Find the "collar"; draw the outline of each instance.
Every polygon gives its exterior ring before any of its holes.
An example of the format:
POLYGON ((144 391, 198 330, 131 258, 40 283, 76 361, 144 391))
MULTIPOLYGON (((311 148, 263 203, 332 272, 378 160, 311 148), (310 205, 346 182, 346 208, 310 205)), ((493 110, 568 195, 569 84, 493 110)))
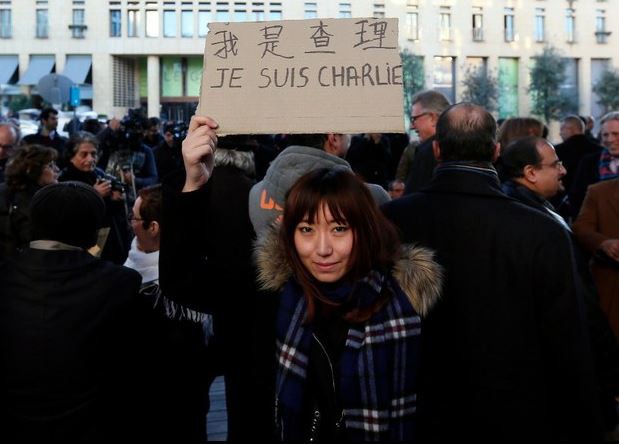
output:
POLYGON ((82 248, 71 245, 57 241, 51 240, 36 240, 30 242, 29 246, 33 249, 39 250, 54 251, 64 250, 65 251, 83 251, 82 248))
POLYGON ((507 180, 500 186, 507 195, 516 199, 530 206, 540 209, 545 208, 554 209, 548 201, 536 193, 525 186, 513 180, 507 180))
POLYGON ((159 259, 159 250, 148 253, 142 251, 137 248, 137 237, 132 240, 131 248, 124 266, 131 268, 139 272, 142 277, 143 283, 158 281, 159 277, 159 271, 158 267, 159 259))
POLYGON ((435 170, 433 179, 428 186, 421 190, 423 192, 429 192, 452 193, 474 195, 493 197, 508 198, 501 190, 498 174, 490 162, 442 162, 435 170))

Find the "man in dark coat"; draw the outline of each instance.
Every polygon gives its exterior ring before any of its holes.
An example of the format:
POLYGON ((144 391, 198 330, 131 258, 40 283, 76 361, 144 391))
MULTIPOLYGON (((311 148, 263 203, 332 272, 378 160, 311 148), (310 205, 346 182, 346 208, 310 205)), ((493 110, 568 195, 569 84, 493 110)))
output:
POLYGON ((392 201, 384 206, 385 213, 399 228, 404 243, 416 243, 436 250, 438 262, 445 267, 446 284, 442 298, 424 320, 423 351, 418 409, 421 438, 425 440, 471 439, 488 440, 522 439, 599 438, 600 426, 591 357, 583 316, 582 296, 575 276, 573 254, 567 234, 556 222, 508 197, 501 191, 497 174, 492 165, 499 152, 494 118, 481 107, 465 103, 448 108, 438 119, 436 138, 433 147, 439 165, 429 186, 420 192, 392 201))
POLYGON ((85 250, 95 244, 97 230, 104 213, 104 202, 91 187, 75 181, 46 186, 34 196, 31 206, 32 243, 24 252, 0 267, 0 437, 3 442, 29 441, 50 442, 114 441, 122 438, 148 437, 150 429, 144 426, 143 419, 148 419, 148 401, 137 397, 147 394, 140 383, 147 372, 137 364, 144 363, 148 354, 138 333, 148 334, 138 297, 141 276, 136 272, 95 258, 85 250))
POLYGON ((55 149, 58 153, 59 166, 64 167, 65 166, 64 162, 65 156, 64 150, 67 139, 61 136, 57 133, 58 119, 58 111, 53 108, 44 108, 40 114, 40 125, 39 130, 37 133, 26 136, 22 139, 24 144, 37 144, 51 147, 55 149))
POLYGON ((411 118, 411 128, 417 132, 421 143, 417 146, 413 161, 406 182, 405 194, 415 192, 426 186, 431 181, 435 168, 437 164, 432 151, 432 145, 434 138, 438 117, 450 104, 447 98, 441 93, 437 91, 430 90, 423 91, 415 95, 412 100, 411 118))
POLYGON ((505 180, 502 185, 503 191, 509 196, 551 217, 567 230, 570 235, 575 254, 577 269, 583 285, 583 293, 586 310, 586 316, 595 366, 605 429, 609 431, 615 428, 617 421, 617 413, 615 397, 619 395, 619 345, 600 306, 599 297, 590 272, 588 261, 589 255, 579 246, 566 222, 556 211, 548 200, 563 190, 562 180, 565 176, 565 169, 552 146, 546 139, 535 137, 528 137, 513 142, 503 149, 501 157, 505 180))
POLYGON ((565 190, 570 190, 575 176, 582 159, 586 156, 591 155, 599 155, 604 148, 597 143, 591 140, 585 134, 585 125, 581 118, 574 115, 570 115, 561 120, 560 135, 564 142, 555 146, 556 154, 562 162, 566 170, 566 175, 561 179, 565 188, 552 199, 553 203, 564 217, 572 217, 574 212, 570 205, 569 200, 565 200, 565 190))
POLYGON ((591 141, 585 134, 585 124, 578 116, 572 115, 564 118, 561 122, 560 133, 563 143, 556 145, 555 148, 557 155, 567 170, 565 175, 562 180, 565 189, 569 189, 571 185, 579 164, 583 157, 587 155, 601 153, 603 147, 596 143, 591 141))
MULTIPOLYGON (((230 135, 214 155, 215 139, 206 138, 209 127, 205 123, 208 119, 195 116, 191 120, 188 136, 183 143, 183 156, 187 174, 171 175, 164 180, 163 187, 161 236, 159 263, 162 294, 175 303, 200 312, 213 314, 216 344, 223 352, 218 356, 221 361, 209 363, 222 367, 225 378, 228 415, 228 441, 255 440, 262 435, 260 427, 268 428, 273 423, 264 408, 254 408, 258 401, 255 390, 252 342, 256 339, 255 332, 269 331, 273 325, 259 315, 252 257, 254 233, 249 217, 248 198, 253 181, 249 176, 251 153, 237 150, 250 148, 239 138, 230 135), (196 149, 207 149, 209 167, 202 163, 203 155, 192 157, 196 149), (253 329, 254 322, 262 328, 253 329)), ((266 352, 260 359, 269 360, 274 354, 266 352)), ((270 407, 274 398, 270 397, 265 407, 270 407)))

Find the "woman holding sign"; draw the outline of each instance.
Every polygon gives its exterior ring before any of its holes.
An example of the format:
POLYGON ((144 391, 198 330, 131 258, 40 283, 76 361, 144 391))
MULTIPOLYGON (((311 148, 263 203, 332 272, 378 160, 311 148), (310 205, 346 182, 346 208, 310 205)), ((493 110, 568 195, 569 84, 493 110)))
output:
POLYGON ((318 169, 300 178, 288 193, 282 223, 259 240, 257 258, 261 284, 266 289, 280 291, 276 319, 277 366, 275 388, 277 434, 284 441, 344 440, 349 441, 411 440, 415 433, 420 337, 422 330, 420 316, 427 312, 440 293, 441 273, 430 252, 420 248, 400 248, 396 232, 382 214, 362 181, 349 171, 338 169, 318 169))

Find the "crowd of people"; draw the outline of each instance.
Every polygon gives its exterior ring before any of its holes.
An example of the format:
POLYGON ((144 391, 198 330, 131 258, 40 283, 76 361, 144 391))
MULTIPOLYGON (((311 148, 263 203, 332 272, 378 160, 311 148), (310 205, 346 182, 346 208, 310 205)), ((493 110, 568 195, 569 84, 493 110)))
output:
POLYGON ((209 386, 218 374, 225 377, 229 440, 245 439, 378 441, 441 440, 460 438, 527 440, 601 439, 616 428, 619 385, 619 112, 610 112, 601 119, 599 139, 592 134, 593 121, 571 114, 561 119, 560 144, 551 144, 545 124, 528 116, 498 121, 482 107, 468 103, 451 104, 443 94, 429 89, 413 96, 410 122, 419 138, 410 142, 404 134, 322 134, 218 137, 216 120, 195 115, 188 126, 180 122, 163 123, 134 111, 121 120, 75 122, 68 140, 57 134, 57 111, 43 109, 39 133, 21 138, 18 126, 0 122, 0 436, 11 441, 146 439, 205 442, 209 386))

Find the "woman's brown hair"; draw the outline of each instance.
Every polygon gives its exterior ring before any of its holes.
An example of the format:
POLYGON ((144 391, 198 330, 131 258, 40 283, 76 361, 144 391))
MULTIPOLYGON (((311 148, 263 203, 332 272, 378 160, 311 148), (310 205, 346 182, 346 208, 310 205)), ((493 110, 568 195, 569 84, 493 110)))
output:
POLYGON ((544 137, 544 124, 540 121, 534 118, 526 117, 518 117, 516 118, 510 118, 504 121, 498 130, 498 140, 501 145, 501 152, 513 141, 527 137, 544 137))
POLYGON ((18 149, 8 163, 6 170, 6 181, 9 195, 12 196, 19 191, 34 186, 38 186, 38 182, 45 167, 49 164, 57 159, 57 151, 50 147, 39 145, 25 145, 18 149))
MULTIPOLYGON (((314 224, 323 206, 327 206, 336 222, 347 224, 352 230, 354 238, 349 271, 344 279, 354 284, 368 275, 371 270, 386 270, 392 266, 399 252, 399 239, 395 228, 384 216, 377 206, 366 185, 350 171, 340 168, 314 170, 301 177, 292 187, 287 194, 282 223, 280 229, 280 240, 286 251, 287 258, 295 276, 303 290, 307 305, 307 323, 314 318, 316 300, 330 304, 322 295, 313 276, 303 265, 296 251, 294 238, 297 225, 304 220, 314 224)), ((371 307, 363 309, 353 309, 347 313, 346 319, 352 322, 364 322, 386 302, 386 295, 382 294, 371 307)))

